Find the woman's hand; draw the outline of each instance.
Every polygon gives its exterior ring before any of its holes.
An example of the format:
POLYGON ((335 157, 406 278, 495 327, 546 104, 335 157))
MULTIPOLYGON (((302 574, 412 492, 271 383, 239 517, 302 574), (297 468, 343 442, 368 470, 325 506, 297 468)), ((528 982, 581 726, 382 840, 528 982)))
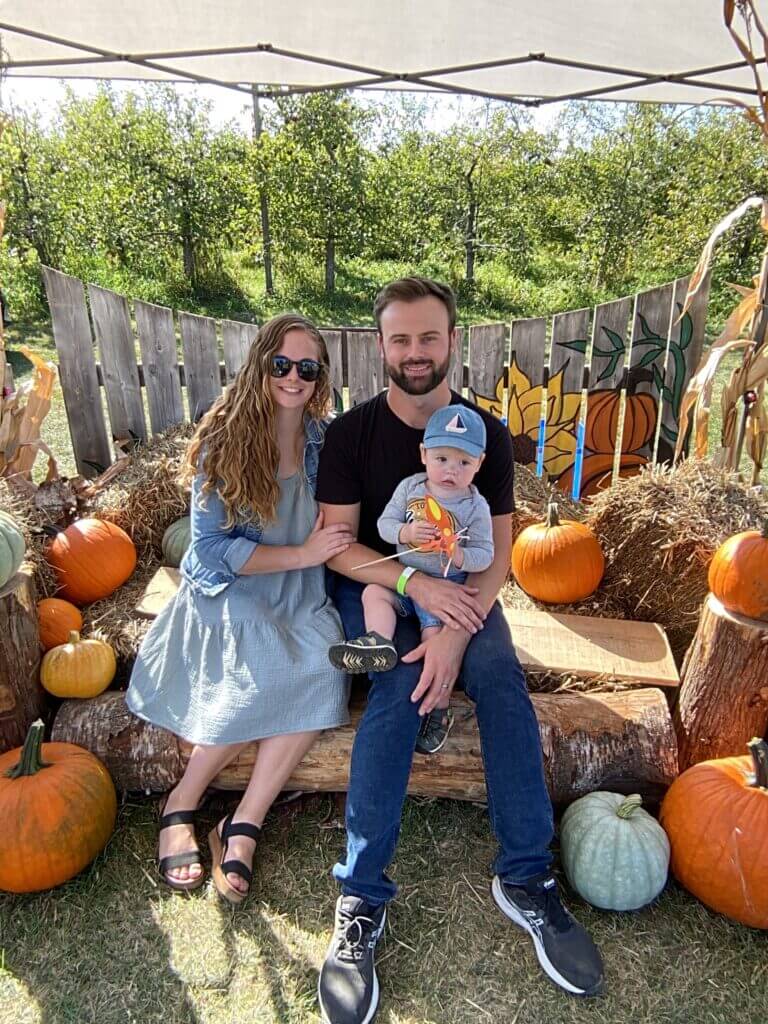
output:
POLYGON ((487 611, 475 596, 479 592, 479 588, 417 573, 408 581, 407 592, 418 604, 437 617, 447 626, 452 629, 463 629, 473 634, 483 627, 487 611))
POLYGON ((352 533, 348 524, 338 523, 324 528, 324 513, 322 509, 311 532, 303 544, 299 547, 300 559, 300 568, 308 568, 323 564, 332 558, 346 551, 356 538, 352 533))
POLYGON ((439 532, 436 526, 425 520, 414 519, 407 523, 401 528, 398 539, 401 544, 413 544, 420 546, 439 538, 439 532))

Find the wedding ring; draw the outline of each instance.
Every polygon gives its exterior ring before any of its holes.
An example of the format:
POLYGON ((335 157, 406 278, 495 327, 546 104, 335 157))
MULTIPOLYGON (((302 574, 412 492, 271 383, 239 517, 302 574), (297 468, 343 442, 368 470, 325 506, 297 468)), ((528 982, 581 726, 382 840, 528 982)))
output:
POLYGON ((441 686, 441 690, 445 690, 449 689, 449 688, 448 684, 442 684, 441 686))

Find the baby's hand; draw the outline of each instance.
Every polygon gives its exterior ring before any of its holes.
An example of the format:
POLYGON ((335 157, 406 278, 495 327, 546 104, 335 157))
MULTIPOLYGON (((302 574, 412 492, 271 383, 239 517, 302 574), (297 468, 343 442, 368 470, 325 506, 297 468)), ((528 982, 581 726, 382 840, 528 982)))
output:
POLYGON ((414 520, 405 524, 401 529, 399 536, 399 541, 403 544, 408 543, 420 546, 434 540, 439 537, 439 532, 436 526, 424 520, 414 520))

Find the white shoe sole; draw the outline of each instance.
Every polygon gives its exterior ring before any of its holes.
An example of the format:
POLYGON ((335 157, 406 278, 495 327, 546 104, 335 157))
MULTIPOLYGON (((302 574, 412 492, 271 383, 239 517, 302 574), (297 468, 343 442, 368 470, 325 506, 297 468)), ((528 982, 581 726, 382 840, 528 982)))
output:
POLYGON ((549 978, 557 985, 570 994, 578 996, 596 995, 601 990, 602 982, 593 989, 587 990, 577 987, 558 972, 549 959, 541 940, 525 917, 507 900, 499 876, 494 876, 491 887, 492 894, 494 901, 504 915, 519 927, 528 933, 533 941, 535 952, 540 965, 549 978))
MULTIPOLYGON (((378 1009, 380 994, 380 989, 375 964, 375 957, 374 955, 372 986, 372 997, 370 1006, 368 1012, 360 1024, 369 1024, 374 1018, 378 1009)), ((317 992, 317 998, 321 1013, 321 1018, 324 1024, 337 1024, 328 1015, 322 1001, 320 986, 320 977, 318 977, 317 992)), ((378 933, 379 938, 383 932, 386 921, 386 910, 385 910, 378 933)), ((333 945, 333 939, 329 945, 326 957, 326 959, 333 945)))

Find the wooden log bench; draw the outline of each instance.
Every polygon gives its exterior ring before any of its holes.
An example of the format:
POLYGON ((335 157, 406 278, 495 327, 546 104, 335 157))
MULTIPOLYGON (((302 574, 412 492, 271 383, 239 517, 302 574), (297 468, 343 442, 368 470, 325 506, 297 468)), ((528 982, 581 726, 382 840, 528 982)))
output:
MULTIPOLYGON (((656 624, 529 611, 506 610, 523 667, 642 684, 625 692, 534 694, 532 700, 539 725, 548 786, 554 803, 563 804, 600 787, 622 792, 640 792, 649 799, 658 799, 677 774, 677 745, 667 700, 658 686, 677 686, 678 676, 664 631, 656 624)), ((174 785, 183 773, 191 748, 186 742, 133 716, 126 707, 123 694, 110 691, 90 701, 64 701, 55 722, 52 739, 80 744, 101 758, 122 790, 164 791, 174 785)), ((452 695, 455 724, 444 750, 430 757, 415 756, 409 787, 411 794, 484 801, 485 789, 480 742, 473 705, 462 693, 452 695)), ((356 726, 364 706, 364 694, 359 689, 351 704, 351 724, 322 734, 286 785, 307 791, 346 791, 349 761, 356 726)), ((137 606, 143 615, 155 616, 174 594, 180 580, 177 571, 163 567, 153 578, 137 606)), ((213 785, 223 789, 245 789, 257 744, 253 744, 217 776, 213 785)))

